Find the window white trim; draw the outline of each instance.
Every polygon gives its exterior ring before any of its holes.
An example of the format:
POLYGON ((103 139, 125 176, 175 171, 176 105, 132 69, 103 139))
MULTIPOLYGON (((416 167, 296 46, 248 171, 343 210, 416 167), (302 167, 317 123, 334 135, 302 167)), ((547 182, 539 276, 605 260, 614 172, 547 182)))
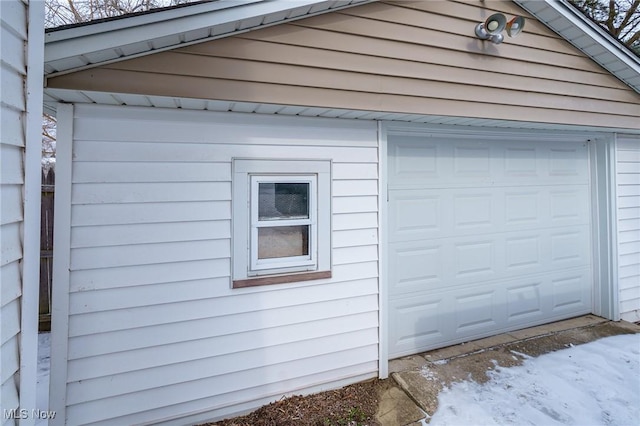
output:
MULTIPOLYGON (((291 275, 300 274, 301 280, 313 279, 314 273, 331 271, 331 160, 280 160, 258 159, 233 159, 232 189, 232 286, 236 288, 235 282, 243 281, 242 286, 248 286, 246 282, 259 277, 288 276, 283 282, 292 282, 291 275), (255 201, 258 191, 258 185, 262 182, 310 183, 309 210, 309 218, 299 219, 286 219, 274 221, 259 221, 258 216, 258 205, 255 201), (269 259, 258 259, 257 248, 257 240, 258 228, 265 226, 286 226, 309 225, 309 255, 269 259)), ((328 274, 320 274, 319 277, 326 278, 328 274)), ((272 280, 268 283, 274 283, 278 280, 272 280)))

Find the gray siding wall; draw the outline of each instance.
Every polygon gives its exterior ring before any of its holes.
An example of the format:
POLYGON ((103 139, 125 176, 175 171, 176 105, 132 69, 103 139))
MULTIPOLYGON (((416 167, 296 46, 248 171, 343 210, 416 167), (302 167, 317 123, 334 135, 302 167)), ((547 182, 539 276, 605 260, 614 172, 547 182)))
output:
POLYGON ((634 322, 640 321, 640 136, 618 136, 616 158, 617 207, 618 245, 618 266, 620 315, 622 319, 634 322))
POLYGON ((0 134, 0 333, 1 394, 0 405, 3 424, 12 424, 17 421, 6 410, 19 408, 27 411, 28 417, 20 420, 20 424, 29 425, 34 422, 31 410, 36 408, 37 332, 37 303, 39 267, 40 129, 42 100, 43 22, 44 2, 30 2, 26 0, 8 0, 0 2, 0 134), (30 175, 34 179, 24 179, 30 175))
MULTIPOLYGON (((286 392, 312 392, 378 375, 378 148, 375 122, 277 117, 154 109, 79 105, 74 108, 72 182, 61 182, 60 164, 56 197, 70 191, 70 212, 56 211, 56 218, 70 216, 70 253, 55 252, 57 256, 68 256, 70 273, 68 283, 68 353, 52 352, 53 368, 66 368, 66 414, 69 424, 128 424, 165 421, 174 416, 188 416, 189 421, 229 415, 279 398, 286 392), (333 279, 241 289, 230 289, 231 253, 231 158, 332 159, 333 279)), ((53 284, 58 290, 66 284, 56 277, 53 284)))
MULTIPOLYGON (((0 80, 1 84, 0 115, 0 318, 0 350, 1 378, 0 411, 17 408, 19 404, 18 385, 19 357, 21 277, 20 264, 22 257, 23 190, 24 178, 23 154, 25 145, 24 134, 24 122, 26 109, 25 94, 23 89, 26 76, 25 44, 27 39, 27 3, 17 0, 0 1, 0 80)), ((3 425, 13 424, 17 421, 4 416, 0 418, 3 425)))

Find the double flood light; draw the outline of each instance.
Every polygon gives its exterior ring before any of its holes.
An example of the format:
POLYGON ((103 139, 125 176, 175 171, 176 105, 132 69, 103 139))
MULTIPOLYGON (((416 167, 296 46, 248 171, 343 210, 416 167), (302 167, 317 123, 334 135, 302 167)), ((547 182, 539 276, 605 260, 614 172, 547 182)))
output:
POLYGON ((501 44, 505 37, 501 34, 506 28, 507 35, 510 37, 515 37, 521 32, 524 27, 525 23, 524 17, 518 16, 513 17, 509 22, 504 15, 500 13, 495 13, 487 18, 485 22, 477 24, 475 28, 475 35, 482 40, 489 40, 495 44, 501 44))

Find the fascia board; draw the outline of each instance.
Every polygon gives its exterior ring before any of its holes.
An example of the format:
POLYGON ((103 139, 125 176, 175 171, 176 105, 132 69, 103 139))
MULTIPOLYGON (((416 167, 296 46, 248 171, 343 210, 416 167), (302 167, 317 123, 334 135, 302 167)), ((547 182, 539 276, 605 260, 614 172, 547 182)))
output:
MULTIPOLYGON (((265 15, 328 2, 315 0, 277 1, 249 0, 251 3, 235 1, 224 2, 225 8, 211 6, 207 9, 203 10, 202 6, 210 5, 193 5, 195 9, 187 13, 177 8, 175 14, 165 13, 175 11, 167 11, 159 12, 157 17, 152 14, 106 22, 49 33, 45 42, 45 63, 131 44, 213 27, 219 25, 265 15)), ((219 2, 214 2, 210 4, 215 5, 219 2)))

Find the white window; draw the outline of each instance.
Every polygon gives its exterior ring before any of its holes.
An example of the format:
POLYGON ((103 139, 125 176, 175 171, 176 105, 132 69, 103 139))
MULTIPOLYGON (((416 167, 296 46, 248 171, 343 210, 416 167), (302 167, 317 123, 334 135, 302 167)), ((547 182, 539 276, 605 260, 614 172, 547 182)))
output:
POLYGON ((327 161, 295 160, 250 160, 236 159, 234 163, 233 188, 233 287, 241 287, 318 279, 330 277, 330 241, 331 231, 330 222, 331 214, 330 177, 331 163, 327 161))
POLYGON ((249 275, 259 275, 260 271, 287 268, 295 268, 299 270, 315 270, 317 259, 316 181, 316 175, 294 175, 286 176, 250 175, 251 184, 250 199, 251 233, 249 242, 251 259, 249 275))

